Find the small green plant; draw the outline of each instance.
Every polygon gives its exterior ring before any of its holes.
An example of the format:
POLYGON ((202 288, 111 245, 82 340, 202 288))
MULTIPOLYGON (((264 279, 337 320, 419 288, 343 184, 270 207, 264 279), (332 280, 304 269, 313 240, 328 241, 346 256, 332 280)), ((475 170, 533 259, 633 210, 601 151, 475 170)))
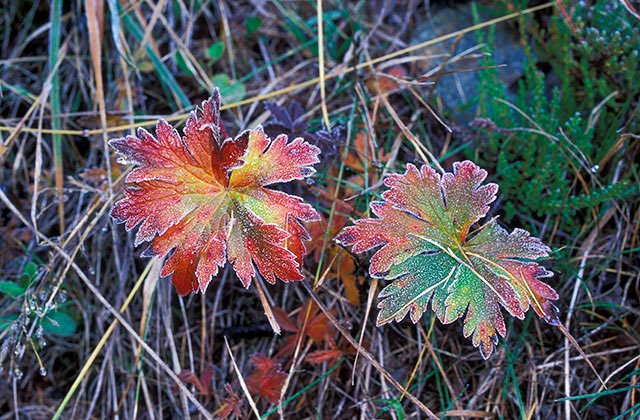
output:
POLYGON ((70 305, 66 298, 66 292, 59 290, 54 299, 50 299, 52 290, 49 286, 39 287, 39 280, 43 271, 35 262, 31 261, 24 265, 22 272, 17 281, 0 281, 0 296, 5 298, 0 303, 3 313, 0 317, 0 336, 2 340, 0 348, 0 373, 8 364, 10 375, 19 380, 22 376, 20 362, 23 358, 27 349, 31 349, 36 356, 40 365, 40 372, 44 377, 47 373, 39 358, 38 351, 47 346, 46 334, 61 338, 67 338, 73 336, 77 329, 77 323, 70 305))
POLYGON ((57 303, 52 306, 46 307, 48 296, 47 292, 37 293, 34 288, 40 268, 33 262, 28 262, 24 267, 18 281, 0 281, 0 293, 9 298, 9 303, 19 307, 20 312, 14 311, 0 317, 0 330, 12 329, 15 324, 39 319, 39 329, 43 332, 38 334, 38 338, 42 337, 42 333, 47 333, 61 337, 68 337, 73 335, 78 327, 74 318, 65 307, 66 295, 64 291, 57 295, 57 303))
POLYGON ((205 54, 207 58, 209 58, 212 63, 214 63, 220 60, 224 52, 225 48, 224 44, 222 41, 218 41, 214 43, 207 49, 205 54))
POLYGON ((212 81, 215 86, 217 86, 220 92, 220 95, 231 100, 236 101, 242 100, 246 94, 246 90, 244 84, 238 81, 232 81, 228 75, 224 73, 219 73, 212 76, 212 81))
POLYGON ((20 276, 17 282, 10 281, 6 280, 0 281, 0 293, 4 294, 12 298, 17 298, 24 295, 27 290, 35 279, 39 267, 33 262, 28 262, 24 267, 20 276))
MULTIPOLYGON (((525 220, 550 216, 557 229, 575 237, 584 228, 582 221, 590 218, 589 213, 611 202, 637 197, 640 192, 633 170, 616 173, 616 161, 623 157, 630 138, 625 140, 624 133, 637 133, 640 128, 640 119, 634 116, 640 94, 640 34, 636 20, 617 2, 597 1, 591 6, 579 1, 573 14, 573 27, 560 15, 552 17, 547 29, 538 27, 532 17, 522 17, 520 23, 523 39, 547 40, 545 44, 525 44, 527 58, 525 76, 520 82, 516 98, 512 99, 497 76, 499 70, 490 69, 479 72, 481 93, 478 99, 481 117, 490 118, 496 126, 487 131, 488 143, 471 154, 485 167, 494 170, 507 200, 503 208, 507 223, 517 217, 525 220), (548 65, 560 79, 553 82, 538 68, 542 65, 548 65)), ((482 64, 489 66, 497 64, 489 57, 482 64)), ((482 35, 478 41, 487 41, 482 35)))

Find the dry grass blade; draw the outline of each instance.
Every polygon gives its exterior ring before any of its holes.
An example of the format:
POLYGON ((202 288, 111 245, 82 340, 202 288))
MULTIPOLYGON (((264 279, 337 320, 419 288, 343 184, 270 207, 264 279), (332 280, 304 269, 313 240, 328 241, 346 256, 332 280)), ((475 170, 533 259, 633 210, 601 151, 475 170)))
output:
MULTIPOLYGON (((0 17, 0 359, 2 418, 293 418, 527 418, 566 417, 633 419, 640 411, 640 309, 640 220, 638 171, 640 98, 636 2, 620 0, 565 1, 545 0, 523 11, 526 2, 316 1, 251 1, 83 0, 77 3, 51 2, 5 2, 0 17), (131 228, 108 215, 116 200, 146 187, 148 172, 130 168, 107 144, 107 139, 135 136, 162 117, 184 134, 188 113, 211 95, 214 83, 222 93, 224 126, 230 137, 261 124, 269 137, 301 138, 321 149, 314 173, 304 180, 273 184, 275 207, 281 192, 298 196, 318 212, 320 222, 301 222, 310 240, 284 240, 306 281, 265 283, 263 275, 247 290, 233 272, 239 261, 225 255, 205 292, 178 297, 171 283, 194 272, 199 283, 209 267, 190 258, 199 254, 204 262, 218 245, 201 238, 214 224, 202 206, 211 191, 189 194, 190 185, 172 188, 173 169, 157 168, 158 183, 187 194, 188 219, 199 221, 191 236, 163 242, 154 220, 146 219, 131 228), (401 174, 410 162, 447 170, 467 158, 484 169, 501 191, 485 221, 471 226, 467 239, 487 233, 486 226, 521 227, 552 248, 544 266, 555 274, 542 281, 558 292, 557 312, 541 299, 537 283, 513 284, 516 294, 529 296, 530 315, 512 322, 511 278, 491 280, 494 266, 481 251, 446 248, 490 293, 506 293, 488 313, 476 293, 469 305, 454 300, 466 286, 461 276, 417 283, 415 273, 434 273, 417 258, 402 259, 426 238, 401 237, 408 245, 389 257, 394 284, 416 304, 437 288, 451 296, 432 296, 418 324, 409 319, 373 327, 389 283, 370 276, 380 261, 374 252, 358 253, 333 238, 378 211, 380 200, 392 195, 384 185, 390 174, 401 174), (485 360, 469 338, 487 330, 469 319, 500 311, 508 334, 497 333, 493 357, 485 360), (179 248, 196 247, 184 257, 193 264, 169 273, 176 255, 179 248), (443 325, 434 314, 463 313, 457 322, 443 325), (166 256, 148 259, 147 245, 166 256)), ((170 234, 183 229, 172 221, 186 207, 159 195, 157 209, 167 215, 170 234)), ((238 208, 264 213, 265 223, 283 218, 253 202, 255 196, 239 193, 238 208)), ((186 142, 186 166, 201 154, 186 142)), ((386 232, 372 223, 372 241, 379 242, 386 232)), ((263 260, 275 267, 273 253, 264 246, 263 260)), ((294 151, 283 163, 287 170, 300 154, 294 151)), ((289 219, 280 234, 297 234, 289 219)), ((162 144, 164 130, 147 129, 162 144)), ((132 160, 147 160, 146 146, 132 160)), ((407 213, 409 227, 422 223, 407 213)), ((245 239, 233 247, 253 248, 245 239)), ((154 195, 141 194, 145 207, 154 195)), ((445 208, 455 201, 446 193, 445 208)))
MULTIPOLYGON (((40 95, 34 99, 31 105, 15 127, 6 127, 6 131, 10 131, 9 135, 0 146, 0 162, 4 161, 6 154, 17 137, 22 132, 43 133, 48 130, 38 129, 30 129, 25 127, 26 122, 34 111, 45 102, 51 91, 52 87, 52 82, 59 67, 66 55, 70 41, 69 37, 59 50, 56 62, 54 66, 53 71, 49 73, 43 84, 43 87, 40 95)), ((47 131, 51 134, 51 129, 47 131)))
POLYGON ((281 329, 279 324, 273 313, 271 305, 261 282, 261 279, 257 279, 254 283, 259 296, 260 301, 263 308, 268 321, 275 335, 281 335, 281 329))
POLYGON ((104 89, 102 73, 102 56, 103 22, 104 20, 102 2, 94 0, 85 0, 85 6, 89 38, 90 52, 95 80, 95 89, 99 112, 102 138, 102 143, 107 176, 106 176, 108 188, 109 196, 113 196, 113 185, 110 155, 108 143, 107 124, 107 114, 104 93, 104 89))
POLYGON ((373 277, 368 293, 364 318, 360 332, 358 342, 357 352, 354 360, 351 378, 352 387, 355 383, 356 369, 360 353, 360 348, 363 348, 362 345, 372 305, 375 298, 375 294, 378 288, 378 279, 373 277))
MULTIPOLYGON (((367 61, 354 66, 343 68, 338 68, 325 75, 325 80, 333 79, 376 64, 390 60, 395 58, 462 35, 525 15, 552 7, 555 3, 549 2, 520 11, 512 13, 455 31, 447 34, 367 61)), ((306 81, 247 99, 221 106, 221 110, 233 109, 239 107, 297 91, 307 87, 316 85, 321 79, 317 77, 306 81)), ((54 132, 62 134, 86 136, 101 133, 101 130, 42 130, 43 133, 50 134, 54 132)), ((107 132, 118 132, 138 127, 153 126, 155 121, 144 122, 121 125, 108 128, 107 132)), ((169 122, 185 120, 188 114, 165 117, 165 120, 169 122)), ((0 126, 0 131, 12 131, 15 127, 0 126)), ((24 132, 33 132, 33 129, 23 128, 24 132)))
MULTIPOLYGON (((76 377, 76 378, 58 407, 53 417, 54 419, 58 419, 63 413, 66 407, 75 393, 80 384, 88 374, 89 370, 93 365, 104 346, 110 338, 118 323, 115 319, 109 326, 105 333, 101 338, 86 361, 76 377)), ((134 285, 120 309, 120 313, 124 313, 133 299, 142 284, 147 281, 152 268, 154 264, 153 260, 146 267, 134 285)))
MULTIPOLYGON (((180 379, 153 349, 139 336, 135 330, 109 302, 95 286, 78 265, 73 261, 72 257, 67 254, 65 250, 45 236, 31 227, 28 221, 19 211, 0 189, 0 199, 19 219, 23 224, 33 230, 42 240, 65 260, 69 263, 78 276, 89 290, 97 299, 116 319, 127 331, 132 337, 136 341, 140 344, 151 358, 180 389, 185 393, 187 397, 206 419, 214 419, 188 388, 184 384, 180 379)), ((143 281, 139 281, 138 289, 140 284, 141 286, 143 281)), ((58 418, 62 413, 61 411, 58 418)))
POLYGON ((398 391, 402 393, 425 414, 430 418, 434 419, 438 418, 427 406, 409 392, 405 392, 404 387, 377 361, 374 356, 361 346, 357 342, 342 326, 332 313, 328 310, 308 283, 304 279, 301 283, 309 295, 331 322, 333 325, 348 342, 362 354, 364 358, 368 360, 380 374, 394 386, 398 391))
POLYGON ((418 154, 424 162, 430 162, 443 173, 445 172, 435 156, 422 144, 401 119, 393 107, 385 96, 381 94, 381 99, 386 109, 400 128, 402 132, 412 144, 418 154))
POLYGON ((622 3, 626 10, 639 20, 640 20, 640 12, 637 11, 635 7, 630 0, 618 0, 622 3))
POLYGON ((256 405, 249 391, 245 381, 236 362, 234 355, 230 347, 226 335, 224 338, 225 346, 230 358, 235 372, 237 376, 242 390, 246 397, 253 412, 257 419, 260 419, 261 417, 256 405))
POLYGON ((316 4, 317 14, 317 25, 318 47, 318 54, 319 80, 321 96, 321 106, 324 123, 326 128, 329 129, 330 125, 326 100, 325 73, 324 50, 324 46, 323 9, 322 0, 317 0, 316 4))

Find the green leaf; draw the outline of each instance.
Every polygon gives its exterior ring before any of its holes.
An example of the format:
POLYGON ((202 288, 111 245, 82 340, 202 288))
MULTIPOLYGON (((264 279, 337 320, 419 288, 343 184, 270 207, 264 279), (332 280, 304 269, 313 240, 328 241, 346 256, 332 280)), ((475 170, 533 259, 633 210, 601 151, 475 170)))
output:
POLYGON ((259 17, 255 16, 249 16, 245 22, 245 26, 249 37, 252 37, 259 29, 261 27, 262 21, 259 17))
POLYGON ((24 267, 21 275, 19 279, 19 283, 25 290, 33 279, 34 280, 36 275, 38 271, 38 265, 33 262, 28 262, 24 267))
POLYGON ((0 292, 13 298, 19 297, 24 294, 26 289, 19 284, 13 282, 7 281, 0 281, 0 292))
POLYGON ((232 82, 228 75, 220 73, 213 76, 212 79, 214 85, 219 88, 220 94, 227 102, 230 102, 242 100, 244 97, 246 92, 244 84, 237 82, 232 82))
POLYGON ((388 278, 398 278, 399 280, 390 284, 379 294, 379 298, 387 297, 378 316, 378 323, 383 324, 396 319, 401 321, 411 310, 411 318, 417 321, 422 315, 433 295, 434 291, 440 291, 439 286, 448 282, 454 274, 456 262, 444 253, 436 253, 434 254, 418 254, 391 268, 388 278))
MULTIPOLYGON (((395 411, 396 415, 399 420, 403 420, 406 418, 403 410, 402 405, 399 400, 390 398, 388 399, 379 399, 375 401, 384 405, 379 414, 383 414, 391 410, 395 411)), ((383 416, 378 416, 381 417, 383 416)))
POLYGON ((8 328, 18 319, 18 315, 16 314, 10 314, 8 315, 0 316, 0 332, 2 332, 8 328))
POLYGON ((175 55, 176 64, 177 64, 179 70, 184 73, 188 75, 192 76, 194 75, 193 73, 187 64, 186 60, 183 56, 181 52, 177 52, 175 55))
POLYGON ((31 261, 27 263, 23 269, 23 273, 21 274, 29 276, 29 280, 30 279, 34 278, 37 273, 38 269, 38 265, 31 261))
POLYGON ((55 310, 47 313, 43 319, 42 326, 45 332, 62 337, 68 337, 73 335, 77 328, 77 322, 67 313, 60 310, 55 310))
POLYGON ((212 62, 217 62, 222 56, 224 52, 225 48, 225 46, 223 42, 219 41, 217 41, 208 48, 205 54, 212 62))

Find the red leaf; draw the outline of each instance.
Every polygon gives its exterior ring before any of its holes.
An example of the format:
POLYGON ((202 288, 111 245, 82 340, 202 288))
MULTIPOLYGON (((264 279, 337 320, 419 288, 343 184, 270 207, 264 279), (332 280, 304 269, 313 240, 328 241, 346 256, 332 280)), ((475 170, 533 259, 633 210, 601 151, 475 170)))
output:
POLYGON ((201 381, 201 382, 207 389, 211 389, 212 382, 214 373, 214 366, 211 364, 207 364, 202 373, 200 377, 201 381))
POLYGON ((328 318, 318 307, 313 301, 309 300, 301 309, 297 316, 297 324, 301 329, 308 311, 309 315, 306 327, 304 331, 306 335, 317 343, 319 343, 325 340, 334 334, 334 329, 328 318))
POLYGON ((332 239, 344 227, 348 220, 346 215, 351 213, 353 209, 343 202, 336 200, 335 212, 331 218, 331 225, 328 229, 326 219, 322 217, 320 222, 314 222, 309 224, 309 233, 311 237, 310 248, 314 250, 313 257, 318 263, 322 254, 322 250, 326 248, 323 262, 322 273, 328 272, 330 278, 335 278, 341 281, 344 285, 345 294, 350 303, 356 307, 359 303, 359 290, 358 285, 363 283, 364 279, 360 276, 356 276, 356 262, 354 258, 342 248, 338 246, 332 239))
POLYGON ((248 377, 246 381, 248 388, 251 393, 256 394, 267 399, 270 403, 275 404, 279 402, 280 394, 287 376, 287 374, 281 370, 281 366, 272 359, 261 355, 255 355, 251 357, 255 369, 252 374, 248 377))
POLYGON ((368 88, 374 93, 378 93, 378 89, 381 94, 389 93, 400 88, 397 79, 403 79, 408 75, 402 66, 396 65, 383 72, 379 73, 378 76, 367 81, 368 88), (389 77, 385 76, 389 74, 389 77))
POLYGON ((238 418, 242 418, 241 403, 240 399, 233 390, 229 384, 225 384, 224 388, 227 393, 228 397, 222 398, 222 405, 216 410, 215 414, 220 418, 225 419, 229 417, 233 412, 238 418))
POLYGON ((183 370, 177 375, 181 380, 186 383, 195 386, 198 390, 200 394, 205 395, 209 395, 210 393, 209 384, 205 385, 197 375, 191 371, 183 370))
MULTIPOLYGON (((332 337, 335 331, 328 318, 324 313, 320 311, 316 304, 309 299, 301 308, 297 315, 293 328, 289 325, 287 331, 295 333, 295 335, 286 338, 282 346, 276 356, 283 356, 293 354, 299 335, 304 334, 306 338, 313 340, 316 344, 320 344, 324 341, 332 343, 332 337), (308 320, 303 332, 304 320, 307 315, 307 311, 309 311, 308 320)), ((281 314, 276 314, 276 317, 280 323, 281 314)), ((286 318, 291 321, 289 317, 286 318)))
POLYGON ((315 364, 320 364, 332 360, 336 360, 343 356, 344 352, 340 349, 335 348, 337 349, 321 350, 309 353, 306 357, 305 360, 310 363, 315 364))
POLYGON ((173 275, 173 282, 180 295, 204 290, 228 259, 245 287, 249 286, 257 271, 267 282, 302 280, 302 258, 306 251, 303 241, 309 238, 300 221, 318 220, 318 213, 300 198, 266 188, 270 185, 304 178, 314 173, 313 164, 318 162, 319 149, 300 138, 289 141, 282 135, 271 141, 260 128, 246 131, 235 138, 228 137, 219 119, 220 97, 217 89, 211 98, 190 114, 182 137, 164 120, 157 121, 156 138, 144 129, 138 129, 138 135, 113 140, 109 143, 122 155, 121 162, 137 165, 127 176, 124 198, 116 203, 111 214, 117 222, 123 223, 128 231, 139 225, 134 245, 147 241, 152 242, 143 255, 164 257, 173 251, 161 270, 161 276, 173 275))
POLYGON ((291 319, 288 315, 282 308, 278 307, 273 307, 272 309, 274 316, 281 328, 285 331, 294 333, 298 333, 298 328, 291 319))
MULTIPOLYGON (((356 354, 356 350, 350 343, 346 342, 337 346, 335 342, 331 342, 329 346, 330 348, 326 350, 321 350, 309 353, 305 359, 308 363, 317 364, 323 363, 329 361, 336 361, 342 357, 350 355, 356 354)), ((366 349, 367 343, 365 341, 363 345, 366 349)))

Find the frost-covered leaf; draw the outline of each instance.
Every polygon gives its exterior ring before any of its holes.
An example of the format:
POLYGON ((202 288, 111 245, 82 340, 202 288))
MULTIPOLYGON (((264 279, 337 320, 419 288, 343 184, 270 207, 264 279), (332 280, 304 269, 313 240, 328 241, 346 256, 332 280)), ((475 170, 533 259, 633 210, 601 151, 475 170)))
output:
POLYGON ((492 183, 482 185, 488 173, 469 161, 454 163, 453 173, 439 174, 426 165, 419 169, 410 164, 404 174, 392 174, 384 182, 389 189, 383 193, 384 202, 373 202, 370 208, 377 217, 355 221, 355 225, 347 228, 335 239, 344 245, 350 245, 356 254, 375 248, 379 248, 372 257, 369 269, 371 276, 393 280, 380 294, 378 325, 401 320, 408 314, 415 324, 430 304, 442 323, 450 323, 464 316, 464 336, 470 337, 484 358, 489 358, 497 342, 498 335, 505 336, 506 330, 501 307, 517 318, 523 319, 530 306, 549 323, 556 324, 557 320, 556 309, 550 301, 558 298, 557 292, 539 279, 553 275, 534 261, 548 255, 550 249, 539 240, 520 228, 509 233, 493 219, 471 232, 471 227, 487 214, 490 204, 495 200, 498 186, 492 183))
POLYGON ((139 225, 134 244, 150 241, 150 245, 143 255, 164 257, 173 251, 162 268, 161 276, 173 275, 173 282, 179 295, 205 290, 211 279, 228 259, 246 288, 257 273, 272 285, 278 277, 282 281, 302 280, 302 258, 306 251, 303 241, 310 238, 300 221, 318 220, 318 213, 299 198, 266 187, 270 185, 305 178, 314 173, 312 165, 318 162, 319 149, 299 138, 290 141, 283 134, 271 141, 260 128, 246 131, 234 138, 228 137, 220 121, 220 97, 217 91, 188 117, 183 137, 167 122, 160 120, 156 126, 156 138, 144 129, 139 129, 137 135, 113 140, 109 143, 122 155, 122 162, 137 165, 127 176, 124 198, 116 203, 111 214, 117 222, 125 223, 127 231, 139 225))

